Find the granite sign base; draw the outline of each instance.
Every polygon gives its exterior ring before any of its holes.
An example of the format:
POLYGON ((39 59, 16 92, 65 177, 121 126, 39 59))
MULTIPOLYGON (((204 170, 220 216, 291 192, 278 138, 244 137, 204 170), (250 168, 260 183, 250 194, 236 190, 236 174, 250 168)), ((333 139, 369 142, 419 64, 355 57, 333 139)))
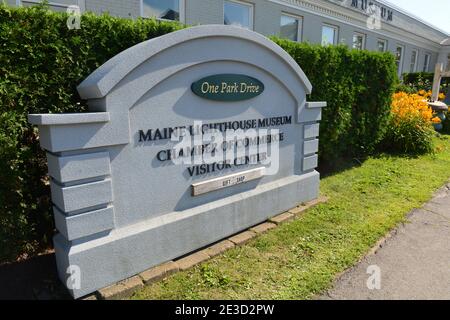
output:
POLYGON ((302 204, 278 215, 262 223, 240 232, 220 241, 215 243, 177 259, 150 268, 130 278, 123 280, 101 289, 92 294, 81 298, 83 300, 115 300, 126 299, 133 295, 138 290, 147 285, 155 283, 165 279, 169 276, 181 271, 186 271, 213 258, 223 254, 229 250, 246 244, 251 240, 281 225, 292 221, 301 216, 308 210, 318 205, 328 201, 328 197, 322 196, 314 200, 302 204))
POLYGON ((171 213, 160 217, 111 232, 109 235, 78 244, 69 242, 61 235, 55 236, 54 240, 58 269, 62 280, 67 281, 69 275, 65 272, 70 265, 82 266, 81 290, 72 290, 73 297, 78 298, 114 283, 119 279, 124 279, 137 274, 153 266, 169 261, 246 229, 294 207, 303 202, 318 198, 319 173, 314 171, 305 175, 290 177, 272 184, 261 186, 253 190, 185 211, 171 213))

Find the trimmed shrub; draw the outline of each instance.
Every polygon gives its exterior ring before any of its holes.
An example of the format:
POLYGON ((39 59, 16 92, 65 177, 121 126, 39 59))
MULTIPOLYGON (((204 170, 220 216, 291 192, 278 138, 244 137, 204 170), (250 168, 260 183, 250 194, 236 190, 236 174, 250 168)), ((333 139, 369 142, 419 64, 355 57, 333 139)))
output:
POLYGON ((443 126, 443 128, 442 133, 449 134, 450 134, 450 107, 449 110, 446 114, 446 119, 442 122, 443 126))
MULTIPOLYGON (((420 91, 424 91, 431 92, 433 84, 434 77, 434 73, 420 72, 416 73, 407 73, 403 74, 403 80, 401 84, 397 87, 396 92, 417 93, 420 91)), ((446 93, 450 83, 450 79, 444 78, 441 83, 440 92, 444 92, 446 93)))
POLYGON ((0 261, 14 259, 20 254, 31 254, 49 245, 53 229, 45 155, 40 149, 35 129, 27 123, 27 114, 33 113, 83 112, 87 107, 77 94, 76 86, 87 76, 102 64, 123 50, 148 39, 156 37, 181 28, 180 24, 141 19, 135 20, 88 14, 82 16, 80 30, 69 30, 66 25, 67 14, 48 11, 44 6, 14 9, 0 4, 0 193, 0 261))
POLYGON ((396 93, 393 98, 390 122, 383 144, 385 150, 397 153, 408 154, 413 155, 430 153, 434 150, 433 142, 433 138, 435 131, 432 125, 433 117, 433 112, 424 99, 424 97, 416 94, 400 93, 396 93))
POLYGON ((424 82, 433 83, 434 73, 426 72, 416 72, 414 73, 404 73, 403 76, 403 82, 407 84, 413 84, 421 82, 424 83, 424 82))
MULTIPOLYGON (((45 155, 40 149, 36 129, 27 123, 27 114, 32 113, 86 112, 87 107, 77 94, 76 86, 98 67, 118 53, 140 42, 183 28, 181 24, 144 19, 131 20, 102 15, 84 14, 81 20, 81 30, 69 30, 66 25, 68 14, 48 11, 42 6, 15 9, 0 5, 0 203, 0 261, 15 259, 21 254, 32 254, 50 245, 54 230, 51 208, 45 155)), ((320 158, 327 162, 342 156, 363 156, 372 152, 382 137, 388 122, 391 98, 397 78, 393 55, 358 51, 351 51, 344 47, 322 47, 275 39, 299 63, 315 87, 310 101, 328 101, 328 106, 324 111, 321 127, 320 158)))
POLYGON ((398 80, 393 54, 351 50, 344 46, 329 46, 325 47, 303 43, 299 43, 274 38, 273 40, 286 50, 299 64, 313 85, 313 92, 308 100, 315 101, 327 101, 328 107, 324 109, 321 127, 320 150, 319 154, 322 162, 328 162, 341 157, 363 157, 373 152, 383 137, 389 120, 391 100, 398 80))
POLYGON ((417 94, 419 90, 414 86, 407 85, 403 83, 400 83, 396 88, 395 92, 397 93, 402 92, 410 94, 417 94))

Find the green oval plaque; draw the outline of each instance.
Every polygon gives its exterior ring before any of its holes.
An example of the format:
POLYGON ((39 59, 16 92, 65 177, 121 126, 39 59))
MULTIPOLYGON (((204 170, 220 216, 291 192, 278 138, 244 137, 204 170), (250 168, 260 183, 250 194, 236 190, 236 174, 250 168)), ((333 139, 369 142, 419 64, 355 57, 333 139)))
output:
POLYGON ((264 84, 255 78, 244 75, 236 74, 217 74, 219 75, 214 75, 203 78, 193 83, 191 87, 193 93, 202 98, 211 100, 228 102, 248 100, 258 96, 264 91, 264 84))

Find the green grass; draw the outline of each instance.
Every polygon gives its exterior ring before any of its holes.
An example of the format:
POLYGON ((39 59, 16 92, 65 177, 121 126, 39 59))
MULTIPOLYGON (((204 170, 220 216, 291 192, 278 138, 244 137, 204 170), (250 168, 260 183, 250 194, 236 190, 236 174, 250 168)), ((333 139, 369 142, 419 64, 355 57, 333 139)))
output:
POLYGON ((273 230, 261 236, 244 246, 233 249, 191 270, 178 273, 158 283, 147 286, 134 294, 133 299, 309 299, 329 288, 337 275, 358 262, 379 239, 405 219, 406 215, 411 209, 419 207, 431 197, 433 192, 444 184, 449 179, 450 157, 450 138, 444 137, 436 140, 436 154, 412 158, 384 155, 369 159, 361 165, 324 178, 321 183, 321 193, 328 196, 331 200, 308 211, 298 219, 273 230))

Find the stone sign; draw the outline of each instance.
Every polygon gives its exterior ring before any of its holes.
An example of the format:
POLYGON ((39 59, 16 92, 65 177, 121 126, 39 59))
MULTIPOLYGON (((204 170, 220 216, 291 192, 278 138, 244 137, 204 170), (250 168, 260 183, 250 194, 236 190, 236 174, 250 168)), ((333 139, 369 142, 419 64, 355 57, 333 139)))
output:
POLYGON ((319 174, 316 170, 319 128, 323 103, 305 101, 312 87, 302 70, 289 55, 273 42, 254 32, 230 26, 200 26, 182 30, 138 44, 114 57, 89 76, 78 88, 81 97, 88 101, 89 113, 29 115, 29 121, 39 127, 41 145, 47 154, 55 221, 58 232, 54 239, 59 276, 73 296, 77 298, 208 245, 262 222, 301 203, 318 197, 319 174))

